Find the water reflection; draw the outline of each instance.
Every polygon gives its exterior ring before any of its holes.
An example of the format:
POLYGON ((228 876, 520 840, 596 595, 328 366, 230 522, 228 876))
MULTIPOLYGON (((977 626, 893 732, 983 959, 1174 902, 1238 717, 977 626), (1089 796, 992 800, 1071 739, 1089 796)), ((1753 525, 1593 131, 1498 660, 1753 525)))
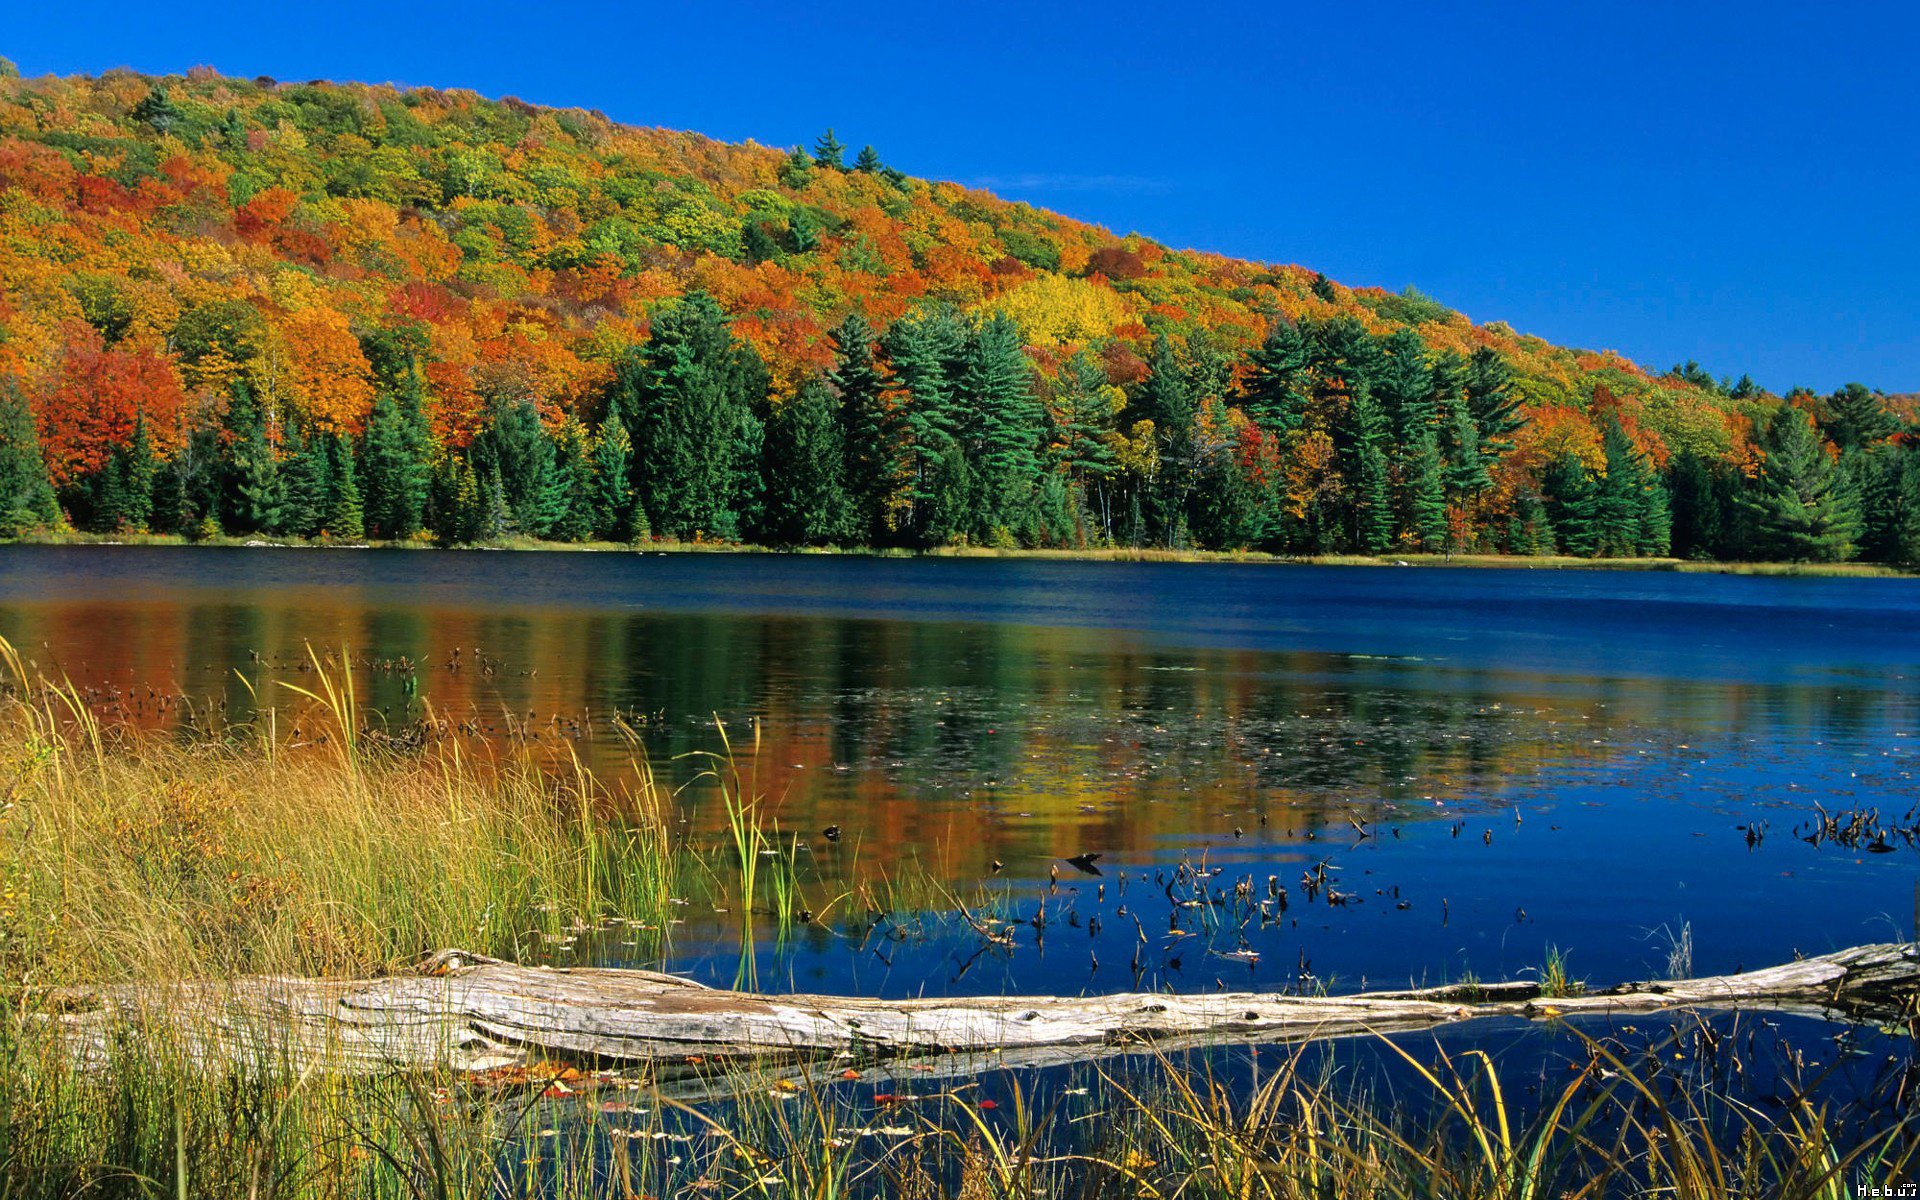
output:
MULTIPOLYGON (((1643 972, 1661 956, 1649 931, 1692 922, 1706 971, 1886 936, 1908 925, 1913 856, 1868 862, 1775 838, 1756 853, 1733 826, 1772 813, 1783 827, 1815 800, 1897 806, 1912 790, 1920 588, 1903 581, 1771 581, 1544 573, 1343 571, 759 558, 13 549, 0 553, 0 631, 44 670, 66 674, 110 713, 149 726, 249 718, 305 678, 306 647, 347 648, 369 709, 401 722, 431 706, 490 738, 513 731, 615 777, 631 764, 615 718, 638 729, 655 770, 678 784, 700 769, 683 755, 716 749, 718 720, 821 881, 873 877, 911 858, 958 887, 986 880, 1029 889, 1010 900, 1024 921, 1051 905, 1052 945, 980 960, 964 937, 895 938, 880 956, 844 928, 818 927, 761 954, 760 970, 808 986, 890 991, 1247 984, 1509 973, 1538 963, 1547 944, 1576 948, 1576 966, 1597 976, 1643 972), (1353 904, 1296 906, 1285 921, 1184 954, 1155 945, 1143 977, 1110 918, 1102 935, 1065 932, 1096 911, 1085 881, 1049 899, 1029 887, 1057 860, 1086 850, 1145 881, 1186 857, 1285 883, 1326 862, 1353 904)), ((693 924, 675 965, 729 983, 739 950, 693 924)), ((711 836, 723 822, 707 787, 693 785, 677 801, 689 837, 711 836)))

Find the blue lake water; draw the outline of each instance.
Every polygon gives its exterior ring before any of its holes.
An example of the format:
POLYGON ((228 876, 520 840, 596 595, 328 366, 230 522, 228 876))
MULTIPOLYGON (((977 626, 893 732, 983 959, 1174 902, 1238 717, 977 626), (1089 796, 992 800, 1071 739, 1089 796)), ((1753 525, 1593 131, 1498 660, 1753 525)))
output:
MULTIPOLYGON (((243 718, 251 701, 235 670, 260 683, 294 675, 307 645, 354 650, 372 704, 401 718, 424 698, 490 732, 528 731, 617 775, 628 753, 609 732, 615 715, 636 724, 662 773, 694 772, 684 752, 717 749, 719 720, 799 851, 802 884, 827 917, 780 940, 763 931, 750 959, 759 986, 892 994, 1373 985, 1526 974, 1558 948, 1576 975, 1599 982, 1666 974, 1683 930, 1698 974, 1912 935, 1920 899, 1920 852, 1897 831, 1915 825, 1915 736, 1920 727, 1920 581, 1777 579, 1655 573, 1357 568, 784 556, 10 547, 0 551, 0 631, 43 669, 67 673, 107 711, 151 725, 177 720, 184 706, 243 718), (832 897, 911 862, 1014 921, 1014 948, 991 947, 954 917, 872 922, 832 897), (1882 847, 1814 845, 1794 835, 1817 809, 1878 810, 1882 847), (1098 879, 1061 860, 1097 852, 1098 879)), ((742 948, 725 916, 690 912, 666 965, 718 983, 741 978, 742 948)), ((714 837, 720 822, 710 790, 692 785, 677 798, 686 837, 714 837)))

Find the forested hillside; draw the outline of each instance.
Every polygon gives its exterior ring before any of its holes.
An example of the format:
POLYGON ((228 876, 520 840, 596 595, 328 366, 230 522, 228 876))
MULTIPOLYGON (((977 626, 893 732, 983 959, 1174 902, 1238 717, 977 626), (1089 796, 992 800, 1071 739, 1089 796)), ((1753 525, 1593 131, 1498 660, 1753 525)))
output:
POLYGON ((1309 270, 1171 249, 958 186, 910 178, 833 136, 791 151, 614 124, 602 115, 440 90, 187 76, 22 79, 0 59, 0 518, 14 534, 32 527, 364 539, 745 540, 773 544, 1252 547, 1290 553, 1455 550, 1911 561, 1920 556, 1920 454, 1911 449, 1912 406, 1861 387, 1782 398, 1687 366, 1656 375, 1612 353, 1572 350, 1464 317, 1418 293, 1346 288, 1309 270))

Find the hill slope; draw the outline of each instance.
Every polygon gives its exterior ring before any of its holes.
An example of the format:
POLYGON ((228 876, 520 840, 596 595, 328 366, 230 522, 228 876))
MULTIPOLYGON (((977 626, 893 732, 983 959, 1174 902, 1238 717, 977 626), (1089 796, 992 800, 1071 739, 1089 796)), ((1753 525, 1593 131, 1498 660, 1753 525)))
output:
MULTIPOLYGON (((909 179, 847 149, 795 152, 615 124, 601 115, 428 89, 237 80, 199 69, 184 77, 0 78, 0 373, 26 399, 65 517, 83 523, 405 533, 423 521, 451 541, 514 529, 551 536, 633 530, 806 541, 1192 541, 1314 550, 1430 545, 1522 550, 1568 543, 1574 493, 1635 471, 1633 528, 1592 550, 1662 552, 1675 461, 1722 493, 1754 476, 1756 430, 1781 403, 1749 385, 1729 388, 1699 374, 1656 376, 1614 354, 1571 350, 1465 318, 1420 295, 1347 288, 1307 270, 1171 249, 954 185, 909 179), (733 367, 720 383, 675 372, 714 347, 733 367), (610 489, 599 510, 557 515, 594 479, 610 489), (914 386, 919 352, 936 369, 914 386), (873 356, 871 397, 856 376, 873 356)), ((1688 528, 1689 551, 1738 552, 1730 531, 1688 528)))

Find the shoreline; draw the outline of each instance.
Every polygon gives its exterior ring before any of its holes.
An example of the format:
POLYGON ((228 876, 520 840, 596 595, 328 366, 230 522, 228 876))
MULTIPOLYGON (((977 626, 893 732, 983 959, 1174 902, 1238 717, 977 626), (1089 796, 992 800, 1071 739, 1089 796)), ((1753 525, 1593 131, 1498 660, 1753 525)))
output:
POLYGON ((170 534, 109 535, 68 533, 0 539, 0 546, 111 546, 358 550, 567 552, 629 554, 743 554, 900 559, 990 559, 1085 562, 1233 564, 1307 566, 1461 568, 1511 570, 1632 571, 1775 577, 1903 579, 1916 577, 1920 572, 1880 563, 1689 560, 1673 558, 1589 558, 1560 555, 1520 556, 1481 554, 1402 553, 1382 555, 1344 554, 1293 556, 1252 550, 1228 551, 1160 549, 1148 547, 1017 549, 964 546, 917 550, 900 548, 778 547, 741 543, 657 541, 641 544, 601 542, 555 542, 521 537, 445 548, 427 540, 339 542, 293 538, 248 538, 224 536, 198 540, 170 534))

